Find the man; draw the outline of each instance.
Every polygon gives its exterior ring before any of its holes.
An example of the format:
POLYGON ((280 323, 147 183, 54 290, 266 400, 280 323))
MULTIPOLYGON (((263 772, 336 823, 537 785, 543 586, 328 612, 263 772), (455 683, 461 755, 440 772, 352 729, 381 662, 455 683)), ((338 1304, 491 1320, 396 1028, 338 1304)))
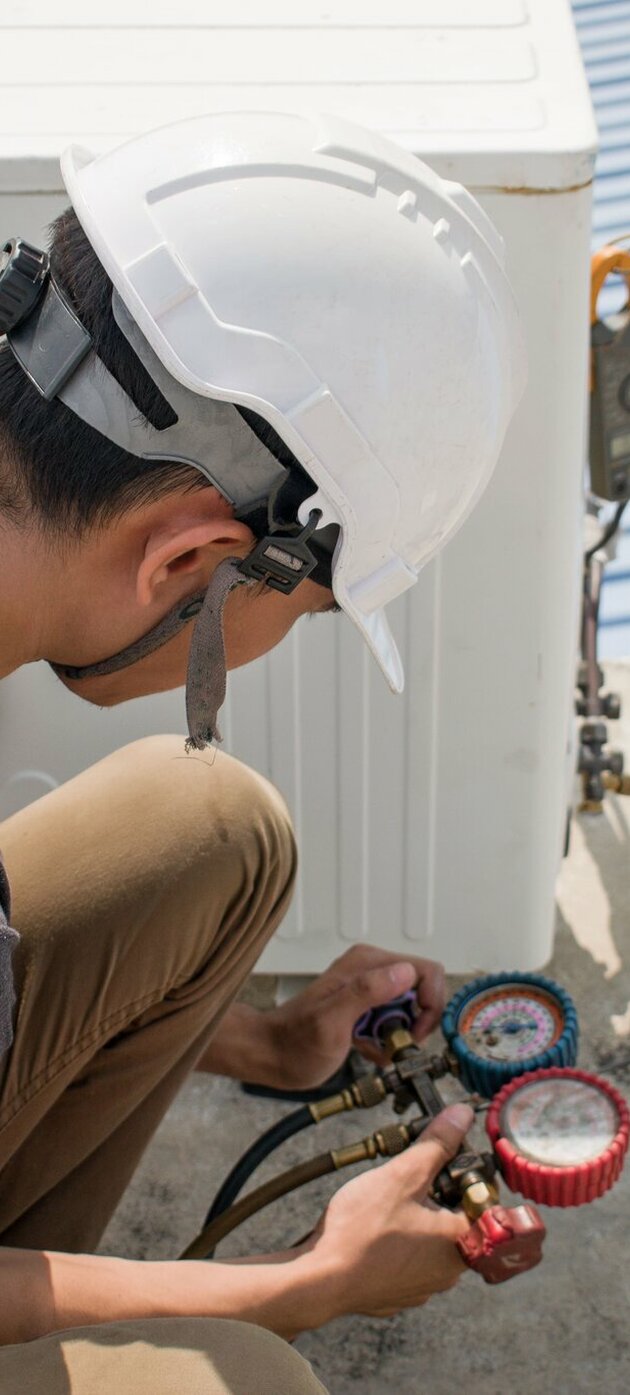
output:
POLYGON ((458 1147, 472 1116, 464 1105, 445 1111, 416 1148, 340 1188, 312 1236, 290 1251, 235 1263, 138 1263, 95 1256, 92 1252, 154 1128, 187 1073, 195 1068, 296 1089, 320 1084, 339 1066, 351 1044, 353 1023, 364 1009, 415 986, 420 1040, 437 1024, 444 999, 440 966, 366 946, 353 948, 290 1004, 263 1015, 233 1000, 288 905, 296 852, 286 808, 265 780, 212 748, 227 671, 270 650, 302 614, 341 608, 356 622, 394 689, 402 687, 402 668, 381 607, 406 588, 472 507, 496 460, 523 378, 518 328, 496 234, 473 201, 391 144, 343 123, 248 115, 201 119, 143 137, 98 162, 72 151, 63 167, 73 207, 54 224, 50 258, 22 243, 8 246, 0 289, 0 321, 8 339, 0 356, 1 672, 45 658, 71 690, 101 706, 186 683, 189 738, 153 738, 117 753, 12 819, 0 831, 18 931, 0 935, 0 1022, 5 1050, 0 1100, 0 1335, 2 1392, 174 1391, 316 1392, 320 1383, 282 1339, 351 1311, 387 1315, 453 1285, 464 1269, 454 1242, 468 1228, 465 1218, 422 1205, 436 1172, 458 1147))

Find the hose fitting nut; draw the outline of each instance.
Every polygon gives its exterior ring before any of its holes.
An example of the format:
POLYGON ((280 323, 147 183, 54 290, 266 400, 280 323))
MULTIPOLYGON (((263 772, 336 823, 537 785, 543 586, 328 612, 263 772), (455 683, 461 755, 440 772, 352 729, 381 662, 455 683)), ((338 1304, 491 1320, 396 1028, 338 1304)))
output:
POLYGON ((374 1107, 383 1101, 386 1096, 386 1086, 381 1076, 375 1073, 370 1073, 363 1076, 351 1086, 351 1093, 356 1106, 360 1108, 369 1108, 374 1107))
POLYGON ((374 1136, 380 1156, 390 1157, 400 1154, 409 1146, 411 1139, 409 1131, 405 1124, 388 1124, 376 1132, 374 1136))

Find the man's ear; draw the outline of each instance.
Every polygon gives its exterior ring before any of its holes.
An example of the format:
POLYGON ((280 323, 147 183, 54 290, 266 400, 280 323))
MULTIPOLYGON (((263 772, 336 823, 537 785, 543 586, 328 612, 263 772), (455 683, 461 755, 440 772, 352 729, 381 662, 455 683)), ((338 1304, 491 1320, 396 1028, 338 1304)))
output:
POLYGON ((136 591, 138 602, 145 606, 171 599, 174 604, 191 590, 191 582, 197 578, 200 588, 205 585, 211 572, 225 557, 233 555, 244 556, 256 541, 248 526, 227 513, 217 517, 200 517, 188 501, 181 500, 181 507, 166 518, 155 523, 145 540, 142 559, 138 568, 136 591), (187 584, 182 586, 182 578, 187 578, 187 584))

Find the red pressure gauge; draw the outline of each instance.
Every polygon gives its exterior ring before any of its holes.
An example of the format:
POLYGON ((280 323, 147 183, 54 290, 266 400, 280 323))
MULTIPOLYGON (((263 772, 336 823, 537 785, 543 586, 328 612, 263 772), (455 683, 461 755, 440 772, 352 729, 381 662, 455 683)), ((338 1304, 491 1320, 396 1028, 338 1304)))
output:
POLYGON ((624 1098, 606 1081, 577 1069, 556 1067, 524 1074, 508 1083, 494 1098, 487 1117, 487 1129, 502 1174, 511 1189, 534 1201, 550 1206, 569 1207, 592 1201, 603 1195, 617 1180, 622 1170, 630 1134, 630 1112, 624 1098))

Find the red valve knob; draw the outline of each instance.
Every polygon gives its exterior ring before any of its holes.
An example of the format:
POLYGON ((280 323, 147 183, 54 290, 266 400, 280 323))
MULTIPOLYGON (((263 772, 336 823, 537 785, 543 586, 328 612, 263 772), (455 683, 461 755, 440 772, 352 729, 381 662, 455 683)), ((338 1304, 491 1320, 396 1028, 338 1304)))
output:
POLYGON ((547 1230, 536 1208, 526 1203, 512 1208, 495 1205, 486 1210, 472 1225, 469 1231, 456 1242, 458 1250, 469 1267, 480 1273, 486 1283, 498 1284, 536 1266, 542 1258, 542 1245, 547 1230))

